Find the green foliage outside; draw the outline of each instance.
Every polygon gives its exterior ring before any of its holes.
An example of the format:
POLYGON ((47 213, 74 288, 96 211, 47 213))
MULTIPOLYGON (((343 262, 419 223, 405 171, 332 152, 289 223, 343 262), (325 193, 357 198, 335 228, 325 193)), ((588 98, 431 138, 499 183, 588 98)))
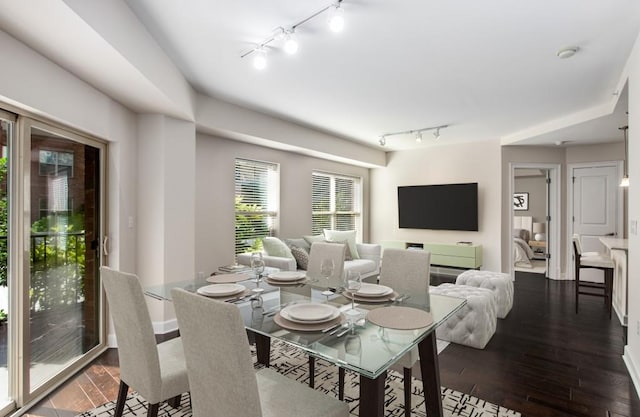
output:
MULTIPOLYGON (((64 215, 50 215, 33 223, 31 229, 31 278, 30 297, 32 309, 41 310, 82 301, 84 297, 83 278, 85 271, 85 255, 84 218, 83 213, 75 213, 70 216, 64 215)), ((2 192, 0 199, 0 286, 7 286, 8 246, 8 201, 6 192, 2 192)), ((7 158, 0 158, 0 184, 6 183, 7 173, 7 158)), ((0 308, 0 321, 6 320, 6 312, 0 308)))
POLYGON ((235 230, 236 238, 235 253, 237 254, 249 252, 262 251, 262 242, 261 237, 269 236, 270 232, 267 221, 264 214, 262 214, 263 209, 260 205, 243 203, 242 196, 236 195, 235 200, 235 230))

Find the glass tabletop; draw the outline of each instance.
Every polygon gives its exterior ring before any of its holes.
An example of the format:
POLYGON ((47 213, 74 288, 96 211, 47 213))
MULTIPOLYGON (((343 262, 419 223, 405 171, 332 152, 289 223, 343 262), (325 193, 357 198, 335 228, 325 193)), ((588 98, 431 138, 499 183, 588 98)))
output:
MULTIPOLYGON (((247 329, 259 334, 290 343, 317 357, 355 371, 370 378, 377 378, 402 356, 413 348, 466 303, 465 299, 429 293, 426 285, 424 291, 409 291, 399 287, 393 287, 396 295, 386 302, 356 302, 357 316, 348 315, 351 305, 351 300, 337 292, 328 297, 321 293, 327 289, 321 282, 306 282, 296 285, 273 286, 266 282, 255 283, 252 279, 238 283, 251 290, 259 289, 241 300, 230 300, 238 306, 247 329), (274 319, 279 310, 292 304, 309 302, 329 304, 339 308, 350 321, 356 323, 351 330, 346 324, 335 333, 316 331, 303 331, 289 330, 278 325, 274 319), (373 309, 395 306, 415 308, 430 313, 433 319, 432 323, 426 327, 410 330, 398 330, 379 326, 366 319, 367 313, 373 309)), ((171 301, 171 288, 180 288, 193 292, 209 283, 190 280, 149 287, 145 288, 145 294, 156 299, 171 301)))

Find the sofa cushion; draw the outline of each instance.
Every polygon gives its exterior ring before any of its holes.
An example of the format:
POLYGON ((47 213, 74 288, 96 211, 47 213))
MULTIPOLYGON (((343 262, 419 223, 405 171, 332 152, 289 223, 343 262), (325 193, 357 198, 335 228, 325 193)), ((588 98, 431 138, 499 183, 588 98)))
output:
POLYGON ((273 256, 289 258, 294 258, 288 246, 284 242, 279 239, 275 237, 266 237, 262 239, 263 248, 266 254, 270 256, 273 256))
POLYGON ((356 230, 348 231, 340 231, 336 230, 324 229, 324 236, 327 240, 335 242, 341 242, 346 240, 353 259, 360 259, 357 249, 356 242, 356 230))
POLYGON ((323 242, 327 243, 331 243, 335 244, 337 243, 345 245, 345 261, 349 261, 353 259, 350 249, 346 240, 342 241, 334 241, 326 240, 323 242))
POLYGON ((376 262, 366 259, 355 259, 350 261, 345 262, 344 267, 344 271, 358 271, 362 275, 367 275, 376 270, 376 262))
POLYGON ((303 238, 287 238, 283 240, 285 243, 290 249, 295 246, 301 248, 305 249, 308 253, 310 249, 310 244, 303 238))
POLYGON ((309 255, 307 251, 300 247, 294 246, 291 248, 291 252, 296 261, 298 269, 307 270, 309 261, 309 255))
POLYGON ((321 235, 307 235, 303 236, 303 239, 308 243, 309 247, 315 242, 323 242, 327 239, 325 237, 322 233, 321 235))

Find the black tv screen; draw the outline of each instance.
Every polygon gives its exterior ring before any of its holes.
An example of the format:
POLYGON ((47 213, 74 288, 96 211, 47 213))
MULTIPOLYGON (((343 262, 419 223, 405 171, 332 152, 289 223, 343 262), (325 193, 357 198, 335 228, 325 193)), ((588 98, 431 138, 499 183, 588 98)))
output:
POLYGON ((399 228, 446 230, 471 231, 478 231, 478 183, 465 183, 462 184, 424 185, 416 186, 398 186, 398 195, 399 228))

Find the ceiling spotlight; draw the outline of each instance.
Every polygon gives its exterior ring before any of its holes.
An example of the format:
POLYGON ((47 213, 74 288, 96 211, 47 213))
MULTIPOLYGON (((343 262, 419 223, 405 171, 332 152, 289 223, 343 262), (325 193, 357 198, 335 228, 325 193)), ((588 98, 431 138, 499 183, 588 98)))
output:
POLYGON ((436 129, 434 133, 433 133, 435 140, 439 140, 440 138, 440 127, 436 128, 436 129))
POLYGON ((284 40, 284 48, 285 52, 291 55, 296 53, 298 50, 299 45, 297 39, 297 38, 293 30, 291 30, 286 33, 284 40))
POLYGON ((266 52, 263 47, 261 47, 255 50, 255 54, 253 60, 253 66, 258 70, 262 70, 266 68, 267 64, 266 52))
POLYGON ((386 144, 386 138, 384 136, 380 136, 379 141, 380 146, 383 146, 383 148, 386 144))
POLYGON ((423 132, 419 131, 416 134, 416 142, 421 143, 422 141, 422 133, 423 132))
POLYGON ((344 16, 344 12, 340 5, 340 1, 333 5, 329 11, 329 18, 328 23, 331 31, 336 32, 341 32, 344 28, 345 23, 344 16))
POLYGON ((577 47, 569 47, 561 49, 557 52, 557 56, 562 59, 566 59, 571 57, 575 55, 578 52, 579 48, 577 47))

